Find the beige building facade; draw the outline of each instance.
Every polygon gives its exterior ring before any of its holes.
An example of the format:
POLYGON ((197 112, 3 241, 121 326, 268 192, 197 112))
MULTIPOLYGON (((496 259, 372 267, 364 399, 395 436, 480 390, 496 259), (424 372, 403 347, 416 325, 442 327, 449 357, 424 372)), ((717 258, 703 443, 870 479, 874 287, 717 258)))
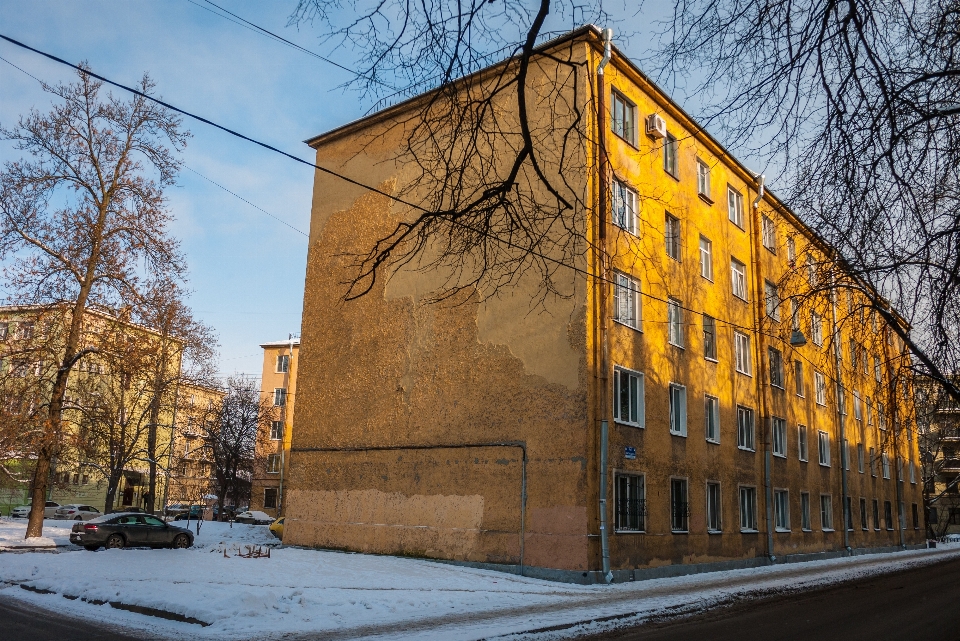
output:
POLYGON ((299 339, 292 336, 286 341, 279 341, 262 344, 263 354, 263 366, 261 380, 261 397, 274 413, 265 429, 268 433, 262 434, 258 441, 258 453, 251 490, 251 508, 278 517, 284 513, 284 483, 294 427, 294 411, 297 393, 298 360, 300 343, 299 339))
MULTIPOLYGON (((395 201, 316 173, 302 326, 303 370, 285 480, 285 543, 368 552, 422 556, 491 565, 536 576, 586 582, 685 572, 698 568, 758 565, 786 556, 898 548, 923 542, 912 418, 900 405, 909 383, 891 364, 907 362, 902 343, 870 306, 858 284, 824 272, 829 247, 616 49, 599 91, 620 118, 584 118, 585 140, 605 139, 604 158, 587 145, 577 151, 587 171, 566 178, 590 200, 581 224, 591 250, 553 281, 561 296, 540 296, 541 280, 525 274, 496 296, 485 298, 481 286, 442 304, 428 301, 449 276, 427 270, 400 269, 356 301, 342 302, 350 255, 363 254, 405 216, 395 201), (652 114, 664 120, 664 135, 646 135, 645 122, 652 114)), ((420 104, 414 99, 308 141, 321 164, 390 193, 410 177, 398 154, 404 142, 400 121, 420 104)), ((603 52, 599 31, 589 26, 545 46, 569 53, 582 69, 596 70, 603 52)), ((535 68, 530 86, 559 82, 549 69, 535 68)), ((582 113, 598 113, 589 91, 580 93, 582 113)))

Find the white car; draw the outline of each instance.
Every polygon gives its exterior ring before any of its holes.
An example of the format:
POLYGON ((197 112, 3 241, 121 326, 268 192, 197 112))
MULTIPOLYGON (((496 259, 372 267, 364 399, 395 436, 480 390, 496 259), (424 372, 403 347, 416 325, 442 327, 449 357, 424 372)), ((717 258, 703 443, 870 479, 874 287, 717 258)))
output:
POLYGON ((64 520, 87 521, 102 515, 100 511, 93 507, 88 505, 78 504, 71 504, 59 507, 55 513, 54 518, 58 520, 64 520))
POLYGON ((258 525, 270 525, 277 519, 261 511, 247 511, 237 515, 235 519, 237 523, 253 524, 258 525))
MULTIPOLYGON (((28 518, 31 509, 31 505, 22 505, 11 510, 10 516, 13 518, 28 518)), ((52 501, 46 501, 44 511, 44 519, 51 519, 55 517, 55 512, 61 505, 52 501)))

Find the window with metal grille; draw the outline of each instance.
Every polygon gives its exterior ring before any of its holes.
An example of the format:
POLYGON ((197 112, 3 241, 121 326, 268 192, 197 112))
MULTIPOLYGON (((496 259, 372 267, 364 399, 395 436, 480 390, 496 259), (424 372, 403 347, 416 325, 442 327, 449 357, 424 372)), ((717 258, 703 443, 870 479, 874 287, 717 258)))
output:
POLYGON ((688 531, 689 506, 688 502, 687 483, 687 479, 671 479, 671 530, 674 532, 684 532, 688 531))
POLYGON ((645 519, 646 513, 644 477, 640 475, 617 474, 615 478, 615 505, 616 505, 614 526, 616 531, 625 532, 641 532, 645 530, 645 519))

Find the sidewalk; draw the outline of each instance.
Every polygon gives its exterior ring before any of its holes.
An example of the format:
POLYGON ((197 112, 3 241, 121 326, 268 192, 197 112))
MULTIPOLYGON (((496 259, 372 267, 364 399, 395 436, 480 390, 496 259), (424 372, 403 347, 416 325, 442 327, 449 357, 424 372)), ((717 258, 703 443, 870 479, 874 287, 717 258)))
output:
POLYGON ((0 594, 28 601, 36 605, 124 626, 163 638, 233 639, 291 637, 308 639, 408 639, 469 640, 540 631, 522 638, 560 638, 619 624, 634 624, 643 619, 668 612, 695 611, 757 592, 800 589, 960 556, 960 544, 937 548, 736 570, 611 585, 584 586, 555 583, 495 572, 413 559, 297 549, 272 549, 270 558, 243 558, 237 555, 242 546, 262 541, 265 528, 228 531, 223 524, 205 523, 196 548, 188 550, 150 550, 72 551, 56 554, 0 554, 0 594), (180 620, 160 618, 165 612, 180 620))

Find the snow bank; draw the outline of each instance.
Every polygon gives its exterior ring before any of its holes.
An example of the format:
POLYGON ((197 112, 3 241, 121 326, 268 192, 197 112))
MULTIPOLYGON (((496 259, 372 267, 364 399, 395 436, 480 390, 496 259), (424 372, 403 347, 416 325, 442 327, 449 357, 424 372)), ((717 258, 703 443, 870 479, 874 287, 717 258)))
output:
MULTIPOLYGON (((286 635, 309 634, 332 638, 424 639, 449 640, 487 638, 617 616, 633 622, 667 609, 703 607, 748 591, 808 586, 960 555, 960 545, 882 555, 874 555, 603 586, 583 586, 555 583, 421 560, 287 548, 271 550, 271 558, 242 558, 230 552, 228 546, 263 544, 266 527, 204 523, 195 548, 184 550, 145 550, 73 551, 56 554, 0 554, 0 579, 9 585, 0 594, 25 599, 39 605, 172 638, 267 639, 286 635), (78 596, 88 600, 113 601, 163 610, 210 623, 208 627, 164 620, 67 599, 57 595, 78 596), (36 594, 14 586, 21 583, 58 594, 36 594)), ((564 632, 550 632, 550 638, 572 634, 578 627, 564 632)))
POLYGON ((23 548, 69 546, 69 535, 74 522, 60 520, 44 520, 43 532, 44 536, 39 538, 24 539, 27 525, 27 519, 0 518, 0 550, 23 549, 23 548))

